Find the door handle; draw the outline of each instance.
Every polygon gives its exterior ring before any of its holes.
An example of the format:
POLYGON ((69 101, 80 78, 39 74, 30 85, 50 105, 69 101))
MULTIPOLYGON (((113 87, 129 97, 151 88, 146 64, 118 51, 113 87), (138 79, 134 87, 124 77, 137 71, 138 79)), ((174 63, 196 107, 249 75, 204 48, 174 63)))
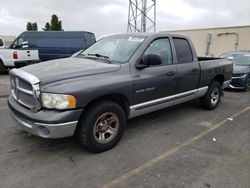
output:
POLYGON ((168 76, 174 76, 175 74, 175 72, 173 71, 171 71, 165 74, 168 76))
POLYGON ((200 70, 198 68, 194 68, 193 67, 192 72, 196 72, 200 70))

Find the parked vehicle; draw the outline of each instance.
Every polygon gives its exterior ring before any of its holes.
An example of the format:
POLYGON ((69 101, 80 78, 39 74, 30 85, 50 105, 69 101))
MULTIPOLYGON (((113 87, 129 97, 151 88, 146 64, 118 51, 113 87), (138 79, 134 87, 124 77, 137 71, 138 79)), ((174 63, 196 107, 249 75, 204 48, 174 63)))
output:
POLYGON ((6 72, 9 68, 17 67, 21 67, 25 65, 29 65, 35 63, 40 62, 39 56, 38 54, 38 50, 33 50, 21 49, 17 50, 5 48, 5 44, 3 40, 1 38, 0 41, 0 74, 2 74, 6 72))
POLYGON ((100 40, 77 56, 48 62, 12 70, 10 74, 11 78, 12 94, 8 100, 9 107, 11 115, 21 129, 44 138, 58 138, 71 136, 76 134, 84 147, 95 152, 101 152, 112 148, 120 139, 124 131, 126 120, 138 116, 161 109, 198 98, 200 98, 203 107, 210 110, 216 108, 220 101, 222 88, 227 87, 231 80, 233 66, 231 61, 218 58, 198 58, 192 43, 189 38, 179 35, 156 33, 158 34, 125 34, 110 36, 100 40))
POLYGON ((26 44, 26 48, 31 49, 39 49, 39 56, 42 61, 46 61, 61 58, 69 57, 76 52, 82 49, 85 49, 92 45, 96 41, 95 36, 93 33, 82 31, 37 31, 33 32, 27 31, 19 35, 16 40, 12 43, 10 47, 14 49, 18 49, 22 47, 21 45, 24 41, 26 44))
POLYGON ((244 91, 248 91, 250 86, 250 52, 240 51, 234 51, 230 52, 227 52, 221 55, 220 57, 225 58, 232 60, 233 64, 234 64, 233 69, 232 81, 230 85, 229 84, 229 88, 238 89, 243 89, 244 91))
POLYGON ((0 49, 3 48, 5 48, 5 43, 3 39, 1 37, 0 40, 0 49))

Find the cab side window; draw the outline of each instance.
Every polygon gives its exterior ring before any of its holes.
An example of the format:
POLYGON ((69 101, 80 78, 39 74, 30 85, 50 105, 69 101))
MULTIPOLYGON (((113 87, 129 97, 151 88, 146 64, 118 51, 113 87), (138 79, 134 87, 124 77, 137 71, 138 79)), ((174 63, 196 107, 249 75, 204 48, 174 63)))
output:
POLYGON ((12 47, 16 49, 21 48, 22 48, 22 44, 24 41, 25 40, 21 37, 19 38, 17 38, 14 42, 12 47))
POLYGON ((193 62, 193 56, 191 48, 188 41, 186 39, 180 38, 174 38, 173 40, 176 52, 177 58, 177 63, 180 64, 185 63, 189 63, 193 62))
POLYGON ((172 54, 170 42, 168 38, 161 38, 152 42, 149 47, 148 47, 144 53, 144 55, 153 54, 159 54, 161 56, 162 60, 162 65, 168 65, 173 63, 172 56, 172 54))

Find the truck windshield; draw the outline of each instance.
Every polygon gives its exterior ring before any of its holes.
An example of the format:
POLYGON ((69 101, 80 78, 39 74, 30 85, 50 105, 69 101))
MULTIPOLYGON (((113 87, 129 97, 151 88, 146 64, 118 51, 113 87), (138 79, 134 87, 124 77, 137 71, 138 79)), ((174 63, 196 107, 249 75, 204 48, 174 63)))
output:
POLYGON ((136 50, 144 40, 145 36, 139 36, 134 37, 130 36, 114 36, 110 37, 104 38, 98 41, 94 44, 78 55, 77 57, 98 58, 102 58, 107 59, 113 63, 124 63, 128 61, 134 53, 136 50))

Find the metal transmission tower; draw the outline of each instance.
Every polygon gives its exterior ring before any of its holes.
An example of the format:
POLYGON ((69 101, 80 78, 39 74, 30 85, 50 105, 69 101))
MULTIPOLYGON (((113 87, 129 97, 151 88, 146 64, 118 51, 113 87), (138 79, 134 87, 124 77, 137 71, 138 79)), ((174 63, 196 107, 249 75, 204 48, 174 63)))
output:
POLYGON ((156 29, 156 0, 129 0, 129 6, 128 21, 127 32, 148 32, 153 30, 155 33, 156 29))

